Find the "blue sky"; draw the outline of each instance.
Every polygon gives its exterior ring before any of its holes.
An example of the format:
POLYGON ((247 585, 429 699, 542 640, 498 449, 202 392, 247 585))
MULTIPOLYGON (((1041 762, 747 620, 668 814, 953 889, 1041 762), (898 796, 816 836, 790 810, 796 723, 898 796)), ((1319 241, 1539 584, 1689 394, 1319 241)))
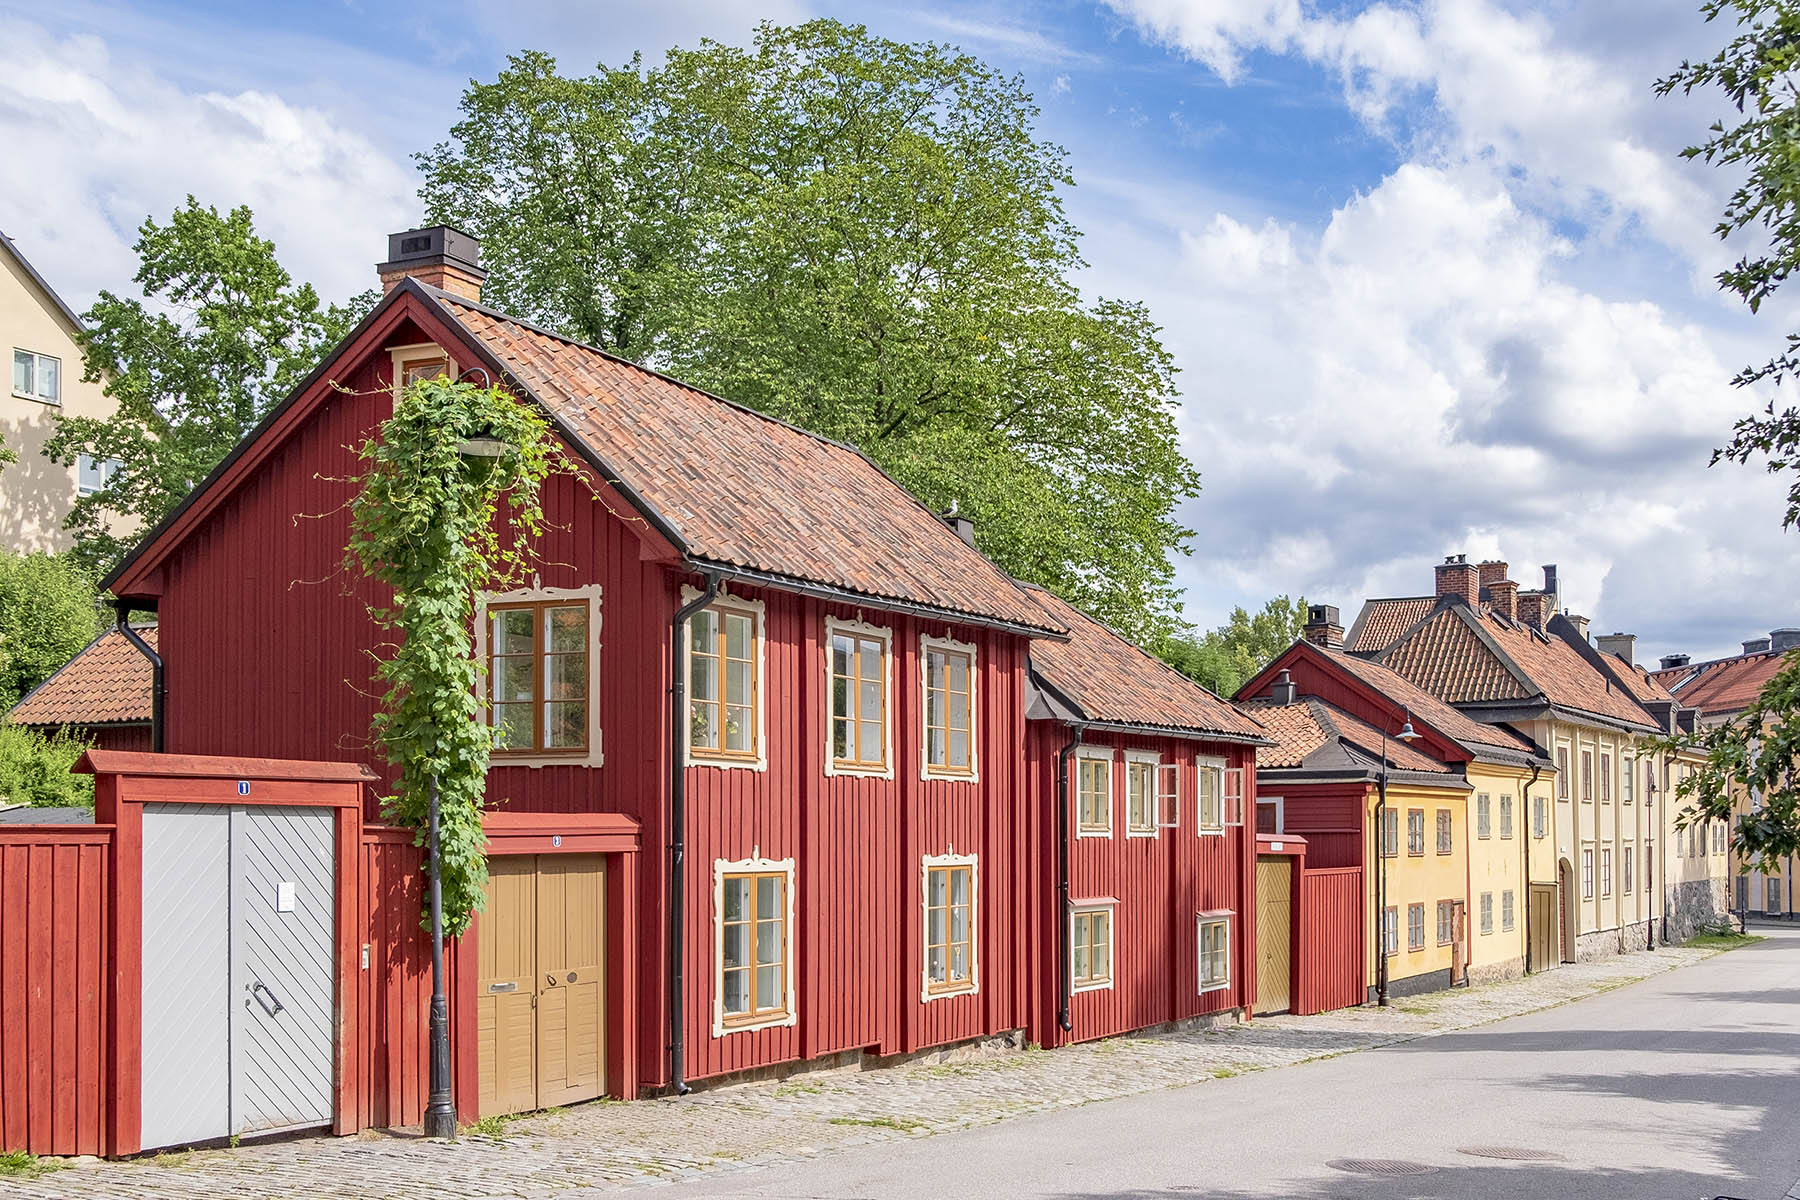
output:
POLYGON ((1725 386, 1736 366, 1769 352, 1800 314, 1786 299, 1754 319, 1710 282, 1730 255, 1709 234, 1730 179, 1675 157, 1716 113, 1710 99, 1655 101, 1649 84, 1682 57, 1710 53, 1724 32, 1704 26, 1693 0, 1559 0, 1530 6, 1499 0, 1107 0, 1103 3, 844 4, 826 0, 670 0, 654 5, 535 0, 260 5, 70 1, 54 10, 0 7, 0 142, 35 167, 34 185, 0 197, 0 225, 78 307, 130 278, 132 229, 147 214, 166 215, 189 190, 218 207, 249 202, 291 269, 336 296, 367 286, 386 234, 418 216, 410 154, 443 137, 467 78, 491 78, 510 50, 543 47, 572 68, 712 37, 742 42, 754 20, 836 15, 897 38, 951 41, 1024 78, 1043 108, 1039 133, 1067 147, 1077 184, 1066 200, 1084 235, 1087 292, 1146 300, 1179 360, 1183 438, 1206 489, 1183 513, 1197 535, 1178 567, 1191 620, 1206 626, 1280 591, 1338 604, 1349 618, 1364 596, 1429 591, 1432 564, 1447 552, 1508 559, 1528 587, 1541 563, 1559 563, 1566 602, 1603 628, 1638 632, 1640 653, 1724 653, 1773 626, 1799 623, 1800 537, 1779 530, 1780 482, 1750 468, 1705 466, 1730 421, 1761 401, 1725 386))

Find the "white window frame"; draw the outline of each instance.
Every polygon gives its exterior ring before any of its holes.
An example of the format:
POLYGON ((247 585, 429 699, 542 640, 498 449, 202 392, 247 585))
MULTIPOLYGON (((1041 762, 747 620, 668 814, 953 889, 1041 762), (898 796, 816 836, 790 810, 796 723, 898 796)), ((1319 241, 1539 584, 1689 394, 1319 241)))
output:
POLYGON ((1161 830, 1159 790, 1162 756, 1156 752, 1137 750, 1126 750, 1124 754, 1125 770, 1125 796, 1126 838, 1155 838, 1161 830), (1131 772, 1134 764, 1149 767, 1149 784, 1148 803, 1150 824, 1142 827, 1133 826, 1131 816, 1131 772))
POLYGON ((1627 844, 1622 847, 1621 876, 1621 893, 1628 895, 1635 891, 1635 872, 1634 845, 1627 844))
POLYGON ((1532 836, 1534 840, 1541 840, 1547 837, 1549 832, 1549 804, 1544 796, 1533 796, 1532 829, 1532 836))
POLYGON ((1399 937, 1400 907, 1396 904, 1386 906, 1382 911, 1379 934, 1381 952, 1388 957, 1396 957, 1399 952, 1399 937))
POLYGON ((1490 936, 1494 931, 1494 895, 1492 891, 1479 892, 1478 902, 1478 931, 1481 936, 1490 936))
POLYGON ((1275 835, 1282 835, 1285 831, 1285 802, 1283 796, 1267 796, 1259 794, 1256 798, 1256 805, 1259 810, 1262 805, 1268 804, 1274 806, 1276 815, 1275 826, 1275 835))
POLYGON ((1635 777, 1637 765, 1637 761, 1635 757, 1627 755, 1621 755, 1621 773, 1622 791, 1621 802, 1626 805, 1632 805, 1635 801, 1635 777))
POLYGON ((112 458, 98 459, 83 452, 77 454, 77 495, 82 496, 92 495, 103 491, 123 468, 122 460, 112 458), (82 473, 92 469, 98 474, 99 484, 91 487, 82 482, 82 473))
POLYGON ((404 386, 401 377, 402 364, 408 362, 420 362, 442 357, 446 363, 446 373, 453 379, 457 374, 457 363, 455 357, 444 347, 434 342, 424 342, 389 347, 391 364, 390 373, 391 386, 397 390, 404 386))
POLYGON ((1501 917, 1500 926, 1502 932, 1510 932, 1516 929, 1517 913, 1517 906, 1516 893, 1514 889, 1504 889, 1501 894, 1501 917))
POLYGON ((1075 783, 1070 799, 1074 809, 1073 815, 1077 839, 1092 838, 1110 839, 1113 835, 1115 816, 1113 800, 1114 789, 1112 785, 1115 754, 1111 748, 1100 747, 1092 748, 1084 747, 1077 750, 1077 767, 1075 783), (1102 761, 1106 763, 1107 779, 1106 794, 1107 802, 1106 829, 1083 829, 1081 819, 1081 774, 1080 765, 1081 761, 1102 761))
POLYGON ((1069 979, 1072 993, 1112 990, 1117 976, 1117 901, 1111 897, 1070 901, 1069 941, 1067 946, 1069 979), (1074 938, 1077 915, 1106 912, 1108 921, 1109 972, 1105 981, 1077 984, 1074 979, 1074 938))
POLYGON ((1428 948, 1425 917, 1425 906, 1423 902, 1411 902, 1406 905, 1407 939, 1407 949, 1409 953, 1422 952, 1428 948), (1416 943, 1413 936, 1415 914, 1417 918, 1418 937, 1416 943))
POLYGON ((940 780, 952 782, 975 783, 979 781, 978 727, 979 723, 979 662, 977 646, 945 637, 934 637, 921 634, 920 639, 919 666, 920 680, 919 707, 920 745, 920 780, 940 780), (948 766, 934 767, 929 762, 929 729, 926 718, 929 689, 929 652, 933 650, 967 655, 969 663, 969 766, 965 772, 948 766))
POLYGON ((1503 840, 1511 840, 1515 837, 1517 809, 1514 796, 1504 793, 1499 796, 1497 805, 1498 827, 1497 836, 1503 840))
POLYGON ((62 407, 62 385, 64 381, 63 361, 59 356, 45 354, 22 347, 14 347, 15 362, 18 355, 23 354, 32 356, 32 369, 33 391, 20 391, 9 383, 13 396, 54 407, 62 407), (56 363, 57 390, 54 396, 46 396, 37 391, 38 380, 41 376, 39 363, 48 361, 56 363))
MULTIPOLYGON (((546 588, 535 586, 507 592, 478 594, 475 611, 474 653, 477 663, 486 664, 488 657, 488 611, 491 605, 568 600, 586 600, 588 613, 588 751, 586 755, 560 754, 527 754, 496 756, 490 763, 490 770, 506 767, 539 768, 549 766, 601 767, 604 763, 601 716, 602 700, 602 586, 597 583, 575 588, 546 588)), ((483 671, 480 699, 484 712, 487 706, 486 675, 483 671)))
POLYGON ((1229 765, 1227 759, 1221 756, 1197 755, 1193 759, 1196 775, 1196 826, 1198 836, 1224 836, 1228 823, 1225 792, 1225 772, 1229 765), (1202 798, 1201 781, 1208 771, 1212 772, 1217 824, 1208 823, 1202 798))
POLYGON ((1159 763, 1156 774, 1157 788, 1156 800, 1158 829, 1178 829, 1180 809, 1180 763, 1178 759, 1159 763), (1173 785, 1167 792, 1163 790, 1164 777, 1172 777, 1173 785), (1165 796, 1169 803, 1167 811, 1162 807, 1165 796))
MULTIPOLYGON (((760 858, 760 847, 754 847, 749 858, 731 861, 714 860, 713 875, 714 968, 712 977, 713 1007, 712 1033, 715 1038, 762 1029, 797 1025, 799 1015, 798 995, 795 985, 797 914, 794 857, 772 860, 760 858), (723 1005, 723 889, 726 875, 749 873, 785 874, 786 926, 784 934, 787 1012, 761 1021, 727 1023, 723 1005)), ((750 953, 754 956, 753 936, 750 953)))
POLYGON ((1582 900, 1586 901, 1594 899, 1596 895, 1595 852, 1593 846, 1584 846, 1581 851, 1582 900))
MULTIPOLYGON (((891 627, 871 624, 857 619, 845 619, 827 616, 825 620, 825 635, 823 648, 824 698, 824 734, 823 751, 825 775, 889 779, 896 779, 894 747, 895 709, 899 697, 897 667, 894 658, 894 637, 891 627), (832 742, 834 716, 832 639, 838 633, 881 640, 884 647, 884 681, 885 697, 882 725, 884 767, 878 768, 856 765, 840 765, 836 762, 832 742)), ((852 729, 852 738, 859 737, 859 730, 852 729)))
POLYGON ((1489 793, 1481 792, 1476 794, 1476 834, 1477 840, 1490 840, 1492 836, 1492 818, 1491 797, 1489 793))
POLYGON ((946 854, 921 856, 920 889, 920 997, 922 1004, 953 997, 978 994, 980 990, 980 880, 978 855, 957 855, 952 845, 946 854), (930 875, 933 868, 952 868, 965 867, 969 870, 969 930, 970 978, 966 983, 932 989, 929 968, 929 941, 930 875))
POLYGON ((1600 847, 1600 897, 1609 899, 1613 894, 1613 855, 1612 846, 1600 847))
MULTIPOLYGON (((732 594, 722 587, 706 609, 732 610, 750 615, 753 623, 753 653, 757 687, 753 697, 756 740, 755 757, 715 756, 702 751, 696 753, 691 742, 691 718, 684 715, 683 744, 683 766, 688 767, 705 767, 765 772, 768 768, 767 750, 766 661, 766 604, 763 600, 732 594)), ((692 669, 690 659, 692 647, 691 615, 682 629, 682 662, 684 694, 691 704, 692 669)), ((704 593, 684 583, 680 593, 683 606, 699 598, 704 593)), ((719 707, 722 713, 724 680, 721 676, 719 707)))
POLYGON ((1214 910, 1198 913, 1196 920, 1196 968, 1197 994, 1202 995, 1230 989, 1231 985, 1231 961, 1233 942, 1230 919, 1236 914, 1229 910, 1214 910), (1223 955, 1225 970, 1224 979, 1208 983, 1205 977, 1205 932, 1208 927, 1216 925, 1223 929, 1225 938, 1223 955))

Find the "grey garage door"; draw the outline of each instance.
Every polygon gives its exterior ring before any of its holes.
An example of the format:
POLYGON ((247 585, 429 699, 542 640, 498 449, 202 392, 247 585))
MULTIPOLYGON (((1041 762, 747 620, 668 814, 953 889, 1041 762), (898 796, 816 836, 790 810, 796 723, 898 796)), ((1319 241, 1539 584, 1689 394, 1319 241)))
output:
POLYGON ((334 815, 328 808, 149 804, 144 811, 144 938, 142 1146, 151 1148, 250 1133, 323 1125, 331 1122, 334 1051, 334 815))

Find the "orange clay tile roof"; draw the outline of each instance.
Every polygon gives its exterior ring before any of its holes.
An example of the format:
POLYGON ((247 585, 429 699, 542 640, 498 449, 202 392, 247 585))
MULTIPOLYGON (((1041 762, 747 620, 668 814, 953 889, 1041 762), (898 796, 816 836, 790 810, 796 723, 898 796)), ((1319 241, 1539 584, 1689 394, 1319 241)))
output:
POLYGON ((1561 638, 1546 636, 1490 612, 1476 612, 1465 605, 1450 604, 1380 657, 1383 663, 1455 705, 1541 697, 1555 705, 1637 725, 1654 726, 1658 723, 1623 688, 1617 687, 1561 638), (1482 634, 1499 649, 1499 656, 1490 649, 1482 634))
MULTIPOLYGON (((1276 705, 1266 700, 1253 702, 1244 706, 1261 722, 1278 745, 1257 748, 1258 769, 1298 768, 1329 741, 1361 748, 1371 760, 1379 762, 1383 741, 1381 731, 1347 712, 1316 698, 1303 698, 1289 705, 1276 705)), ((1393 769, 1450 774, 1449 765, 1391 737, 1387 739, 1386 756, 1393 769)))
POLYGON ((646 502, 677 532, 689 557, 870 596, 1060 633, 1061 629, 1003 573, 860 453, 586 346, 546 333, 436 289, 421 288, 617 473, 617 481, 646 502))
POLYGON ((1482 746, 1502 748, 1517 754, 1534 754, 1535 748, 1529 740, 1504 727, 1478 722, 1382 663, 1341 652, 1321 649, 1331 663, 1358 678, 1426 724, 1472 749, 1482 746))
POLYGON ((1345 648, 1355 653, 1374 653, 1387 648, 1416 623, 1427 615, 1436 603, 1436 596, 1386 598, 1367 601, 1356 620, 1345 648))
POLYGON ((1781 668, 1785 655, 1773 652, 1739 656, 1701 665, 1697 668, 1679 668, 1681 673, 1693 673, 1693 678, 1674 693, 1682 705, 1698 709, 1704 715, 1731 713, 1746 707, 1759 694, 1769 678, 1781 668))
POLYGON ((1267 736, 1260 724, 1233 706, 1049 592, 1032 587, 1030 597, 1043 606, 1050 618, 1069 630, 1069 641, 1033 641, 1029 655, 1034 672, 1092 721, 1255 738, 1267 736))
MULTIPOLYGON (((82 725, 150 721, 151 715, 152 674, 148 661, 115 629, 107 630, 19 702, 7 716, 12 722, 37 726, 82 725)), ((139 632, 152 649, 157 648, 157 629, 148 627, 139 632)))

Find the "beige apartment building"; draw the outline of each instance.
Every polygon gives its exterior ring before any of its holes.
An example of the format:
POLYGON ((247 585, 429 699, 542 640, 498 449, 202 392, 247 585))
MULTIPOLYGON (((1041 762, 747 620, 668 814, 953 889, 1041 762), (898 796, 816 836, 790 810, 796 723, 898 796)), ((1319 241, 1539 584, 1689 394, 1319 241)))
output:
POLYGON ((82 356, 75 339, 82 322, 10 240, 0 233, 0 342, 10 357, 10 386, 0 403, 0 441, 17 454, 18 462, 0 467, 0 548, 18 551, 62 550, 70 544, 62 522, 82 491, 102 487, 110 464, 84 459, 75 466, 60 466, 41 454, 60 414, 103 417, 114 408, 99 382, 83 382, 82 356))

